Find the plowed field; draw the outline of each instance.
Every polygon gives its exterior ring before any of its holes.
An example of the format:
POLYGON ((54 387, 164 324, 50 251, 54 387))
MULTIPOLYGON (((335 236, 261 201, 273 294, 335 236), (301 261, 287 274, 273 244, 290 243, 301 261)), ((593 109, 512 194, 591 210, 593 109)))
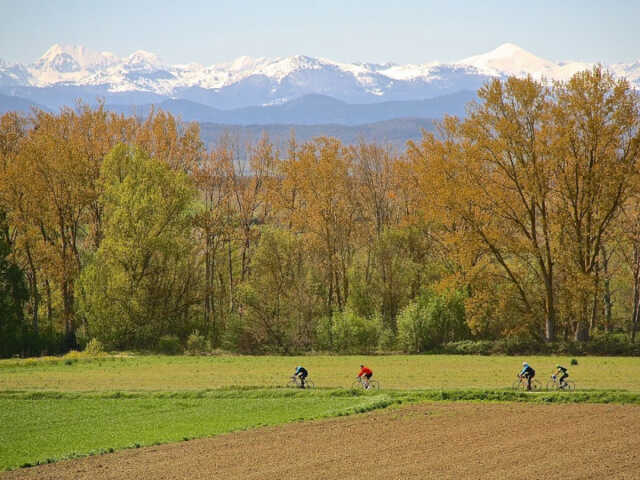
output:
POLYGON ((546 405, 467 403, 431 403, 344 418, 292 424, 218 436, 212 438, 121 452, 9 472, 0 476, 7 479, 137 479, 306 479, 405 479, 410 478, 467 479, 487 478, 530 479, 565 478, 582 479, 640 479, 640 407, 620 405, 546 405))

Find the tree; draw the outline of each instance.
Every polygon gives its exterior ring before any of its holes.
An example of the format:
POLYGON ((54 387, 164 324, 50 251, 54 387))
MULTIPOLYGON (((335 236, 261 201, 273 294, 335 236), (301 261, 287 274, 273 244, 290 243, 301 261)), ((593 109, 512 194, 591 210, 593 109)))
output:
POLYGON ((553 159, 550 150, 550 105, 548 88, 530 78, 522 79, 511 77, 504 82, 493 80, 478 91, 482 103, 471 106, 468 118, 463 122, 453 118, 446 119, 441 126, 442 142, 433 135, 425 135, 421 147, 411 146, 409 153, 413 166, 419 175, 418 184, 424 199, 422 208, 426 215, 444 225, 445 242, 456 244, 459 261, 466 261, 466 268, 478 266, 483 258, 490 258, 502 272, 498 280, 512 283, 524 310, 530 316, 535 316, 540 304, 544 314, 544 336, 547 341, 554 341, 556 317, 554 279, 555 249, 551 200, 553 159), (541 295, 536 288, 540 282, 544 287, 541 295))
POLYGON ((23 273, 20 269, 11 259, 11 242, 8 234, 9 230, 6 220, 6 215, 0 211, 0 357, 6 357, 19 352, 20 345, 18 340, 23 326, 23 306, 28 297, 23 273))
POLYGON ((304 234, 306 248, 313 253, 319 276, 321 276, 324 290, 326 311, 330 313, 336 308, 341 311, 346 304, 349 294, 348 270, 353 256, 356 224, 359 214, 356 205, 354 180, 351 175, 351 158, 347 149, 336 139, 318 138, 302 146, 281 163, 282 182, 280 181, 278 198, 285 201, 279 205, 285 208, 288 217, 285 221, 293 230, 304 234))
POLYGON ((205 269, 204 276, 203 309, 204 330, 211 338, 213 345, 218 346, 224 325, 221 323, 223 306, 216 304, 226 296, 220 288, 216 288, 222 275, 223 267, 223 260, 218 261, 225 240, 231 236, 232 220, 233 214, 231 204, 232 187, 231 176, 233 157, 233 151, 227 143, 223 142, 202 159, 194 169, 193 174, 194 183, 198 190, 202 207, 194 218, 194 224, 199 231, 202 240, 203 260, 205 269))
POLYGON ((592 70, 575 74, 568 82, 556 84, 554 90, 556 101, 553 111, 555 140, 553 154, 556 159, 554 173, 557 183, 555 190, 559 205, 560 222, 565 226, 565 245, 570 253, 569 269, 576 279, 574 288, 577 293, 575 340, 588 340, 591 319, 597 313, 598 272, 602 246, 612 230, 614 223, 631 191, 640 155, 640 98, 625 79, 616 80, 599 66, 592 70))
POLYGON ((194 213, 195 191, 186 175, 172 170, 163 162, 150 157, 139 150, 120 145, 106 157, 101 169, 102 196, 106 217, 104 238, 93 259, 81 274, 81 311, 86 317, 90 334, 113 348, 151 347, 158 338, 165 334, 182 335, 188 328, 190 308, 199 300, 193 296, 198 289, 196 270, 193 256, 195 245, 192 233, 192 217, 194 213))
POLYGON ((247 327, 257 341, 266 348, 282 352, 289 352, 293 346, 298 349, 310 347, 312 341, 314 305, 313 297, 309 290, 305 253, 300 244, 300 239, 293 233, 271 227, 262 227, 259 244, 251 263, 252 275, 241 287, 242 311, 248 323, 247 327))

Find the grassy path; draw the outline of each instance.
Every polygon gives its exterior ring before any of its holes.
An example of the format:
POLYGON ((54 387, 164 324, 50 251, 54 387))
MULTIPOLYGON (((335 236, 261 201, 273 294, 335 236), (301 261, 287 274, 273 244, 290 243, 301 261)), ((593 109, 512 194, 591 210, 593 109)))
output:
POLYGON ((297 365, 305 365, 318 387, 344 388, 350 385, 362 362, 370 366, 385 389, 502 389, 511 384, 524 359, 536 369, 538 378, 544 384, 555 365, 559 363, 569 367, 571 377, 581 389, 616 389, 640 392, 640 357, 578 357, 579 366, 569 366, 570 358, 543 356, 526 357, 429 355, 417 356, 392 355, 388 356, 317 356, 293 357, 271 356, 221 356, 199 357, 138 356, 97 359, 80 359, 76 361, 56 359, 0 360, 0 390, 110 391, 116 389, 127 391, 159 391, 196 390, 236 386, 256 386, 267 387, 282 386, 297 365))

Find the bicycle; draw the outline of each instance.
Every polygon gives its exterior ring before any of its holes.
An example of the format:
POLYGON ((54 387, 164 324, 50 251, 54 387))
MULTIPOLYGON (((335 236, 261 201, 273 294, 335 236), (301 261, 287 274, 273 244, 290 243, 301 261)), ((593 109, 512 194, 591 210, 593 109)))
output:
MULTIPOLYGON (((513 390, 518 391, 522 390, 523 391, 529 391, 527 387, 528 385, 528 381, 526 377, 518 375, 518 380, 513 383, 512 388, 513 390)), ((539 381, 534 378, 531 381, 531 391, 541 391, 542 387, 539 381)))
MULTIPOLYGON (((286 385, 286 387, 291 388, 302 388, 302 384, 301 379, 297 376, 292 376, 289 380, 286 385)), ((315 388, 315 384, 314 383, 308 376, 305 380, 304 385, 305 383, 304 388, 315 388)))
POLYGON ((380 383, 376 380, 369 380, 367 385, 363 382, 362 377, 358 377, 352 384, 351 389, 359 389, 361 388, 368 391, 375 391, 380 390, 380 383))
POLYGON ((575 391, 575 382, 569 380, 565 380, 561 386, 559 380, 556 375, 551 375, 551 381, 547 382, 546 389, 549 391, 575 391))

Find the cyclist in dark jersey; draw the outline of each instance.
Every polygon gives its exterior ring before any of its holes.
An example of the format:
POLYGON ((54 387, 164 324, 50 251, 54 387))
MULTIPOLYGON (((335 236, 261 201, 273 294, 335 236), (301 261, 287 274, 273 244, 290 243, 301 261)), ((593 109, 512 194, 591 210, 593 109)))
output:
POLYGON ((568 376, 569 376, 568 371, 568 369, 560 365, 556 365, 556 369, 557 369, 556 373, 552 376, 555 380, 556 377, 560 375, 559 382, 560 389, 561 388, 565 388, 567 385, 565 381, 568 376))
POLYGON ((305 388, 305 380, 308 375, 308 371, 303 367, 301 366, 297 366, 296 371, 295 369, 294 377, 299 377, 301 382, 301 387, 299 388, 305 388))
POLYGON ((532 380, 535 376, 535 371, 527 362, 523 362, 523 368, 519 374, 520 378, 526 378, 527 380, 527 390, 531 391, 531 382, 532 380))

